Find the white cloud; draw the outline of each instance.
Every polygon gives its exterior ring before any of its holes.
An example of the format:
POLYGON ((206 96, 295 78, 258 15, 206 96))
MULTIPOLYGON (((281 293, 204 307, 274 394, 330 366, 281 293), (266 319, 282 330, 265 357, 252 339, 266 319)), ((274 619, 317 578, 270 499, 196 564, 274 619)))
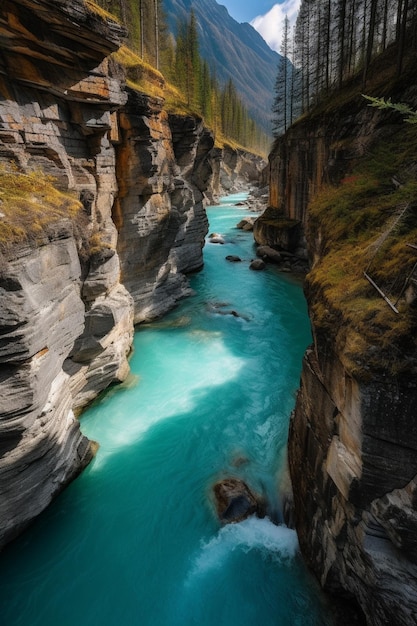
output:
POLYGON ((266 14, 255 17, 250 23, 259 33, 273 50, 280 51, 282 40, 282 35, 285 16, 287 15, 291 31, 297 16, 301 0, 285 0, 280 4, 275 4, 266 14))

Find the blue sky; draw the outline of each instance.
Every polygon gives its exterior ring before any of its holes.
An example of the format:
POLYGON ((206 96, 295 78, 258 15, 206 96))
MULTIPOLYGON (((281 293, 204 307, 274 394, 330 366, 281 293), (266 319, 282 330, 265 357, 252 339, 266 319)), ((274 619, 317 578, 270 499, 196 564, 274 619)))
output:
POLYGON ((268 12, 275 3, 273 0, 217 0, 218 4, 221 4, 227 7, 230 15, 238 22, 249 22, 257 16, 268 12))
POLYGON ((227 8, 230 15, 238 22, 249 22, 260 33, 271 48, 279 52, 282 38, 282 26, 285 16, 288 16, 291 26, 295 21, 300 3, 300 0, 262 0, 217 0, 218 4, 223 4, 227 8))

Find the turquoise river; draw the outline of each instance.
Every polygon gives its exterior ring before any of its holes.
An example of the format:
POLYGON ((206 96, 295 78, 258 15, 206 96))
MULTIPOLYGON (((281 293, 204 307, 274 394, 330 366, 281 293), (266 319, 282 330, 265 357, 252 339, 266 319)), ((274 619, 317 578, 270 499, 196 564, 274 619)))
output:
POLYGON ((316 585, 307 572, 299 555, 296 534, 282 524, 279 493, 285 478, 286 440, 290 413, 294 405, 303 352, 310 341, 310 327, 300 282, 270 266, 266 271, 250 271, 249 262, 254 255, 253 236, 234 227, 249 211, 234 204, 246 196, 237 194, 223 199, 220 206, 208 208, 210 231, 223 233, 225 245, 206 243, 204 269, 190 279, 194 294, 160 322, 141 327, 135 336, 130 381, 103 394, 81 417, 82 431, 100 444, 96 458, 35 523, 0 555, 0 624, 4 626, 327 626, 327 612, 316 585), (227 475, 240 477, 269 500, 269 517, 221 527, 215 514, 211 493, 213 483, 227 475), (224 260, 228 254, 241 256, 240 264, 224 260))

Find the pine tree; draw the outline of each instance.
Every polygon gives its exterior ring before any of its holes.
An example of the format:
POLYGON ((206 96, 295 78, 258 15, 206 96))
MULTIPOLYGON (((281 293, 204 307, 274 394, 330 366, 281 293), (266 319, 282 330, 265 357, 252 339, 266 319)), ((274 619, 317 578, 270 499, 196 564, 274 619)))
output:
POLYGON ((193 9, 188 20, 181 20, 177 23, 176 54, 176 83, 184 93, 188 107, 198 110, 200 106, 201 88, 201 60, 199 52, 199 48, 196 18, 193 9))
POLYGON ((203 116, 208 122, 212 122, 212 108, 211 87, 211 83, 210 70, 207 61, 203 60, 201 64, 200 85, 200 94, 199 99, 201 112, 203 116))
POLYGON ((235 86, 231 80, 221 89, 216 76, 215 69, 210 69, 206 61, 201 58, 199 48, 197 19, 192 9, 188 19, 178 20, 175 39, 168 31, 162 5, 162 0, 96 0, 99 5, 113 13, 128 27, 128 45, 144 59, 156 67, 160 66, 165 77, 176 85, 184 95, 189 108, 203 116, 207 124, 212 128, 215 136, 221 131, 226 138, 233 139, 249 148, 265 150, 269 140, 250 118, 247 109, 238 97, 235 86))
POLYGON ((198 110, 200 107, 200 86, 201 64, 201 58, 199 52, 198 34, 196 17, 193 9, 191 9, 190 18, 188 28, 188 37, 189 71, 190 73, 188 82, 189 86, 188 103, 198 110))
POLYGON ((274 137, 278 137, 286 131, 288 127, 291 114, 291 65, 288 59, 289 49, 289 21, 287 16, 285 16, 283 28, 283 33, 281 46, 280 50, 281 56, 279 60, 274 90, 275 95, 272 110, 273 114, 272 127, 274 137))

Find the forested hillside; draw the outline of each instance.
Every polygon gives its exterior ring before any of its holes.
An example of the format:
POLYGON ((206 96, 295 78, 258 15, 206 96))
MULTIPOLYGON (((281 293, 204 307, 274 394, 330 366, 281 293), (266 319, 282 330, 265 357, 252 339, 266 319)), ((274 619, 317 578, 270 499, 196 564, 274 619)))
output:
MULTIPOLYGON (((395 58, 397 78, 404 72, 406 54, 417 48, 417 2, 413 0, 319 0, 311 2, 303 0, 293 34, 286 26, 284 33, 282 47, 283 53, 293 60, 293 65, 280 60, 275 88, 274 117, 274 132, 277 137, 302 114, 311 110, 331 94, 353 79, 360 80, 364 93, 372 88, 372 81, 376 74, 380 77, 383 68, 372 67, 372 63, 386 50, 392 47, 395 58)), ((387 83, 381 96, 389 93, 391 85, 387 83)))

